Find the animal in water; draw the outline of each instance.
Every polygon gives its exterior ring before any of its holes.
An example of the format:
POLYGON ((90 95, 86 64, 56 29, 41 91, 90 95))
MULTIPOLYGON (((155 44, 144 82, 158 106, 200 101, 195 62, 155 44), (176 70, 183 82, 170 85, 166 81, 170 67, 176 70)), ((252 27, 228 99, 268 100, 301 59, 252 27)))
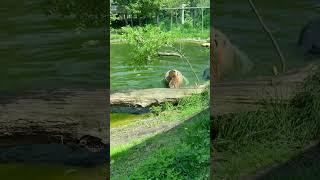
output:
POLYGON ((319 18, 311 21, 304 26, 301 32, 299 37, 298 44, 302 50, 303 53, 306 54, 316 55, 320 55, 320 18, 319 18))
POLYGON ((169 70, 165 75, 164 79, 166 87, 171 88, 179 88, 184 84, 188 85, 188 80, 184 77, 180 71, 176 70, 172 69, 174 70, 169 70))
POLYGON ((79 146, 85 148, 91 152, 98 152, 102 151, 106 148, 106 144, 103 143, 101 139, 93 136, 87 135, 83 136, 78 140, 78 142, 79 146))
POLYGON ((202 76, 204 80, 210 80, 210 68, 206 68, 204 71, 202 76))
POLYGON ((214 28, 211 32, 212 47, 210 49, 211 57, 210 55, 211 72, 213 76, 213 80, 216 81, 221 81, 226 77, 233 73, 244 74, 248 73, 253 68, 253 64, 245 53, 240 50, 235 46, 231 43, 227 36, 220 31, 214 28))

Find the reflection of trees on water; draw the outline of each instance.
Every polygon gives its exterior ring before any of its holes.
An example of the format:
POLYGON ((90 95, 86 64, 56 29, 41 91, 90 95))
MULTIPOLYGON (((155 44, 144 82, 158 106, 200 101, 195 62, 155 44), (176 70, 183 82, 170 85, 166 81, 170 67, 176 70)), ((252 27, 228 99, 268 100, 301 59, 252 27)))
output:
POLYGON ((108 7, 108 3, 110 3, 106 0, 45 0, 44 3, 45 10, 48 15, 59 15, 63 17, 72 17, 77 25, 78 26, 84 27, 89 26, 99 26, 105 24, 107 24, 108 7))

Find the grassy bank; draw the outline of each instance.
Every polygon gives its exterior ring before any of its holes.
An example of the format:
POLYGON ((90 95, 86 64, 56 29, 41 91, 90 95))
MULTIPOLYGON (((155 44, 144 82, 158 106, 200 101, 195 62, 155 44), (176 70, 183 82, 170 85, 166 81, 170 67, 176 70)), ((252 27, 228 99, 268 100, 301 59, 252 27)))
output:
POLYGON ((118 147, 111 147, 111 179, 185 179, 204 179, 208 177, 209 173, 209 130, 209 111, 207 110, 185 121, 184 120, 188 117, 203 110, 208 107, 209 97, 208 93, 183 98, 175 105, 168 103, 152 108, 153 116, 166 122, 181 121, 181 124, 170 130, 156 135, 152 135, 143 139, 138 139, 134 142, 118 147))
MULTIPOLYGON (((165 32, 169 33, 171 36, 178 40, 179 39, 200 39, 205 40, 209 38, 210 36, 210 31, 209 29, 205 29, 202 31, 201 29, 195 28, 187 28, 180 26, 176 26, 169 30, 166 28, 161 28, 162 31, 165 32)), ((120 29, 114 29, 110 31, 110 39, 111 41, 124 40, 124 36, 122 30, 120 29)))
POLYGON ((213 142, 213 152, 215 160, 213 164, 214 174, 215 178, 220 179, 224 178, 231 179, 237 179, 242 176, 253 173, 258 169, 269 166, 275 163, 285 162, 298 153, 308 144, 312 141, 319 139, 320 135, 320 71, 313 76, 306 80, 302 91, 296 95, 288 102, 283 102, 277 98, 271 103, 266 104, 256 111, 252 112, 233 114, 218 117, 213 120, 214 130, 217 134, 216 138, 213 142))

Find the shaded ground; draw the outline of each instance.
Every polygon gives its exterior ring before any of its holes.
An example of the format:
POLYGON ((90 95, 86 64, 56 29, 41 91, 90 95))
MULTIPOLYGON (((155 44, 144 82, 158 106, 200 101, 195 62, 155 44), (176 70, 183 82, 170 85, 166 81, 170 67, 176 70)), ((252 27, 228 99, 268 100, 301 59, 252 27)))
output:
POLYGON ((280 179, 300 180, 305 179, 311 180, 314 179, 320 179, 320 144, 318 144, 314 146, 309 148, 304 152, 291 159, 287 162, 259 177, 255 178, 255 179, 259 180, 280 179))

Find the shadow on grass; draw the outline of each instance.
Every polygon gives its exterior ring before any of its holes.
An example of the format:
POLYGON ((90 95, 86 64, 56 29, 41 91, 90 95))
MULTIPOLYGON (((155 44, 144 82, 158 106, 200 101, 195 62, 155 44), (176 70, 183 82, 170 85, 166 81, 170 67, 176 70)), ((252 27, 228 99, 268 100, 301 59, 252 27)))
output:
POLYGON ((292 180, 297 179, 320 179, 320 145, 318 142, 317 145, 313 146, 309 148, 305 151, 299 154, 286 162, 271 170, 253 179, 255 179, 259 180, 276 179, 288 179, 292 180))
POLYGON ((207 109, 203 111, 166 132, 158 134, 143 142, 123 152, 116 154, 111 157, 111 179, 144 179, 157 178, 161 179, 165 178, 170 179, 174 178, 185 179, 208 179, 209 175, 209 167, 210 163, 209 159, 210 155, 209 123, 209 110, 207 109))

